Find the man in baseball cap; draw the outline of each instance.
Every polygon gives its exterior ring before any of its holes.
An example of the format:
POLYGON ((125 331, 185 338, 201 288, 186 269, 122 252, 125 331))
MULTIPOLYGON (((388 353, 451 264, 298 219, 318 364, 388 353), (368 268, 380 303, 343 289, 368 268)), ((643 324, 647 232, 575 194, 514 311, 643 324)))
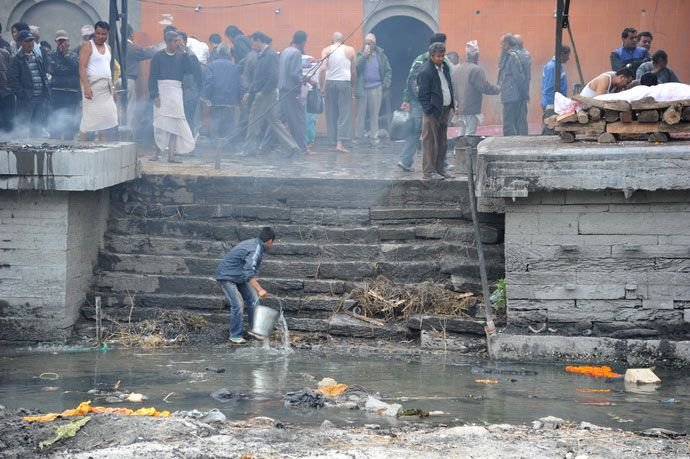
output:
POLYGON ((44 63, 40 56, 34 51, 35 39, 29 30, 21 30, 17 36, 16 41, 20 43, 20 48, 10 61, 8 75, 9 86, 16 96, 16 127, 22 130, 24 135, 34 135, 39 134, 44 123, 50 96, 44 63))
POLYGON ((64 30, 57 30, 55 39, 56 48, 51 57, 52 85, 51 89, 53 118, 51 124, 51 138, 73 139, 77 131, 77 126, 75 120, 76 109, 81 97, 78 56, 70 51, 69 34, 64 30))

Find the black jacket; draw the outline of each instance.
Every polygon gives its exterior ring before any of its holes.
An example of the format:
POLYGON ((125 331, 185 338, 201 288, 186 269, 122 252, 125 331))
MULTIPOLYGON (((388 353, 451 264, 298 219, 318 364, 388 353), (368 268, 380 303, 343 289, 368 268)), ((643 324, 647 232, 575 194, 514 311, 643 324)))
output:
POLYGON ((277 53, 269 46, 262 52, 258 54, 252 83, 250 91, 251 94, 269 94, 277 89, 278 83, 279 57, 277 53))
POLYGON ((78 56, 71 52, 65 55, 56 52, 50 54, 49 63, 49 72, 52 76, 51 85, 52 89, 67 89, 79 91, 80 87, 79 69, 78 56))
MULTIPOLYGON (((9 87, 16 96, 18 100, 27 100, 32 98, 33 92, 33 82, 31 72, 23 52, 19 51, 10 60, 8 76, 9 87)), ((49 97, 49 91, 47 83, 46 72, 43 60, 39 56, 35 55, 37 62, 43 85, 42 92, 45 97, 49 97)))
MULTIPOLYGON (((419 91, 418 95, 418 99, 422 107, 423 112, 427 115, 441 116, 444 107, 443 102, 442 84, 436 67, 430 59, 423 65, 422 69, 417 78, 417 82, 419 91)), ((443 65, 443 74, 446 79, 450 93, 451 98, 449 106, 454 107, 454 94, 452 81, 448 64, 444 60, 443 65)))

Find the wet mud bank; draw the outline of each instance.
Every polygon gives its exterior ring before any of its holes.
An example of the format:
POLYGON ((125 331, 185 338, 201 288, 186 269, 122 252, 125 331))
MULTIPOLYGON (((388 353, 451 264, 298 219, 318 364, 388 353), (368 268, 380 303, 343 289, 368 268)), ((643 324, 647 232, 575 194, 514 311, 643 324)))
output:
MULTIPOLYGON (((1 410, 0 415, 0 458, 42 457, 65 458, 112 458, 159 457, 192 458, 209 457, 226 458, 249 457, 255 458, 274 457, 376 458, 461 457, 489 458, 500 457, 616 457, 621 458, 662 457, 673 458, 687 457, 690 442, 683 436, 673 438, 673 433, 653 430, 635 433, 609 429, 586 423, 577 424, 536 422, 531 425, 454 425, 405 422, 391 428, 373 423, 362 428, 324 421, 320 427, 302 427, 267 418, 252 418, 245 421, 205 423, 194 419, 168 418, 143 418, 96 415, 74 436, 41 450, 38 443, 54 436, 53 424, 29 424, 21 419, 27 412, 1 410)), ((64 424, 69 421, 59 420, 55 424, 64 424)))

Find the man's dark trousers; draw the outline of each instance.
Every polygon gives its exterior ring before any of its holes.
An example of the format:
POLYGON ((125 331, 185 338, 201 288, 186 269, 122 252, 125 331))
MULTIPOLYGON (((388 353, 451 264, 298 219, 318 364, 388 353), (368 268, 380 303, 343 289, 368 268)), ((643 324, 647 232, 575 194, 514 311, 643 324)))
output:
POLYGON ((524 101, 518 101, 514 102, 503 103, 503 136, 517 136, 520 132, 521 119, 523 115, 524 105, 524 101))
POLYGON ((280 95, 280 109, 282 118, 287 124, 288 129, 292 137, 302 152, 307 152, 306 133, 306 115, 305 108, 300 98, 300 90, 298 88, 289 90, 281 89, 279 93, 280 95))

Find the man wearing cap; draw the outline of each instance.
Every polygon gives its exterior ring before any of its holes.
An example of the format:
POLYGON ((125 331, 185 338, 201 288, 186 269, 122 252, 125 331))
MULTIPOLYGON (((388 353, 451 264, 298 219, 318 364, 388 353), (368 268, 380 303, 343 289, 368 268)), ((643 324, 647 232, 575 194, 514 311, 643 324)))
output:
POLYGON ((479 53, 478 43, 475 39, 466 43, 466 58, 465 62, 454 68, 452 75, 454 89, 456 97, 456 114, 463 127, 463 135, 475 135, 476 129, 480 120, 483 94, 492 95, 499 94, 500 88, 488 82, 483 68, 478 65, 479 53))
POLYGON ((110 24, 99 20, 94 27, 95 32, 92 40, 80 47, 79 68, 80 80, 83 91, 82 117, 80 127, 81 138, 85 141, 87 132, 97 132, 97 137, 99 141, 105 140, 104 131, 118 126, 117 108, 115 104, 111 65, 111 50, 106 42, 108 37, 110 24))
POLYGON ((25 131, 26 135, 38 135, 40 128, 44 122, 50 95, 44 62, 34 51, 34 37, 29 31, 23 30, 17 36, 17 40, 20 44, 20 48, 10 61, 8 76, 9 87, 15 95, 17 100, 16 113, 16 125, 25 131))
POLYGON ((69 36, 65 30, 58 30, 55 38, 56 48, 55 52, 51 54, 47 71, 52 75, 51 85, 52 103, 51 124, 51 137, 67 139, 73 139, 76 132, 75 117, 77 105, 81 101, 79 71, 79 63, 76 55, 70 52, 69 36))
POLYGON ((41 58, 45 61, 45 57, 42 52, 40 45, 40 27, 33 25, 29 25, 29 30, 34 38, 34 52, 41 58))

